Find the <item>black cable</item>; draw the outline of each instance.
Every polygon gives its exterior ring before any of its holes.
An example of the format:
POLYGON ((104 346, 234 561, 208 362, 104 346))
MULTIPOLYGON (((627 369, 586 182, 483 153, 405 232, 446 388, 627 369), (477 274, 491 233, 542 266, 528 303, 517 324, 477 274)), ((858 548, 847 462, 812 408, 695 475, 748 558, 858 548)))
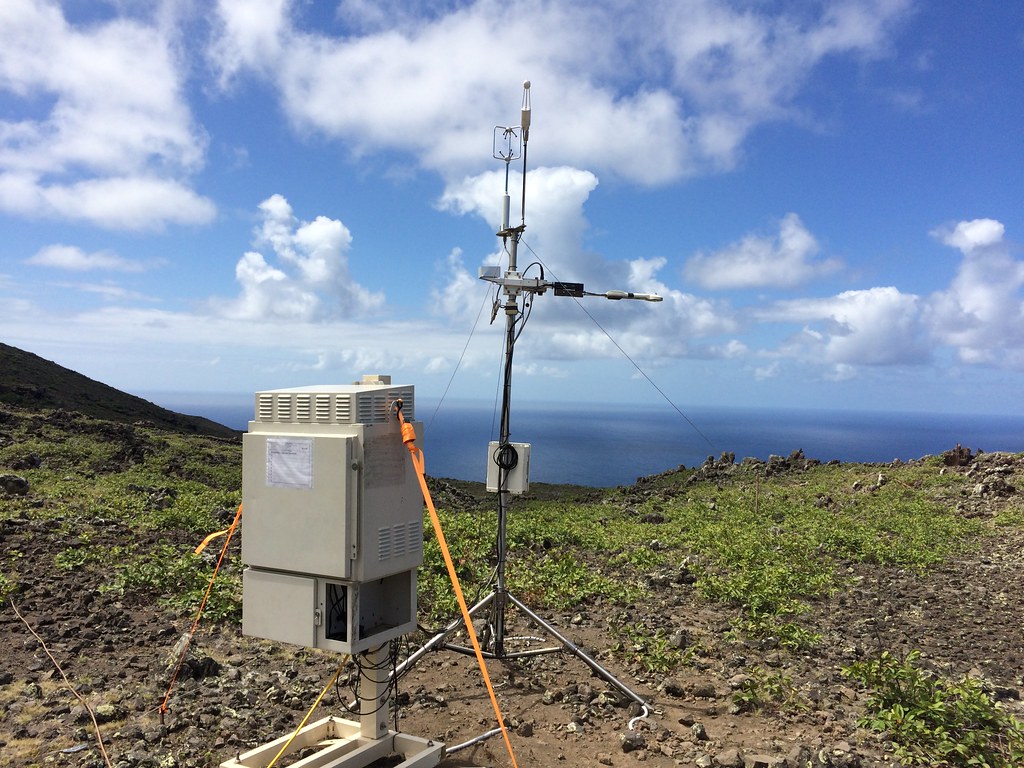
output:
POLYGON ((397 670, 400 642, 401 644, 401 638, 391 641, 389 657, 391 661, 391 673, 389 677, 391 684, 393 694, 394 708, 394 731, 399 732, 399 691, 398 684, 400 679, 397 670))
POLYGON ((508 472, 515 468, 518 464, 519 458, 517 450, 513 444, 507 442, 498 446, 492 454, 492 459, 499 468, 508 472))
POLYGON ((532 313, 533 303, 535 296, 533 293, 528 293, 523 300, 523 309, 518 314, 519 319, 515 322, 518 326, 518 330, 515 334, 514 341, 518 341, 518 339, 525 327, 525 325, 532 313))
MULTIPOLYGON (((341 695, 341 687, 340 676, 334 685, 339 705, 352 715, 375 714, 388 706, 390 700, 397 691, 397 677, 394 672, 397 663, 396 658, 397 651, 392 643, 389 647, 388 656, 382 661, 375 664, 365 663, 368 651, 362 653, 352 657, 357 671, 354 689, 351 684, 353 680, 349 679, 349 685, 356 700, 356 708, 351 707, 341 695), (378 671, 389 669, 393 672, 389 677, 382 697, 382 701, 374 710, 362 712, 361 702, 364 700, 360 693, 362 679, 375 683, 376 678, 366 674, 366 670, 378 671)), ((382 645, 373 650, 379 650, 382 645)))

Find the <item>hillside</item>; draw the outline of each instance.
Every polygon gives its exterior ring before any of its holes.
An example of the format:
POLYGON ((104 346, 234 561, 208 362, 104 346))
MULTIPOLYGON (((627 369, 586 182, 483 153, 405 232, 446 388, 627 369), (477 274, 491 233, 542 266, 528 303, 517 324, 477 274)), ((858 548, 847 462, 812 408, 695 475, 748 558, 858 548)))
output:
POLYGON ((0 343, 0 403, 36 410, 55 409, 73 411, 95 418, 124 423, 144 421, 165 429, 187 433, 229 438, 239 438, 239 432, 205 418, 179 414, 132 395, 123 392, 26 351, 0 343))
MULTIPOLYGON (((889 465, 822 464, 797 453, 768 462, 722 458, 615 489, 546 488, 514 500, 509 519, 509 589, 652 705, 648 717, 567 652, 488 663, 520 765, 669 768, 892 768, 903 765, 1024 765, 1022 619, 1024 607, 1024 455, 963 453, 889 465)), ((233 540, 163 717, 159 714, 177 658, 180 639, 192 624, 224 539, 195 555, 196 544, 231 523, 240 500, 241 446, 237 442, 161 428, 128 412, 120 423, 66 411, 0 405, 0 757, 0 766, 215 768, 238 753, 292 732, 339 666, 339 656, 240 635, 240 546, 233 540), (103 760, 87 710, 64 684, 55 662, 96 715, 110 762, 103 760)), ((495 725, 474 660, 442 650, 426 655, 400 679, 393 717, 403 732, 460 746, 495 725)), ((467 595, 485 594, 493 574, 494 501, 475 484, 429 481, 467 595)), ((424 525, 425 562, 419 573, 419 622, 425 627, 444 626, 453 616, 452 594, 430 525, 424 525)), ((440 768, 503 767, 511 763, 499 737, 444 757, 440 768)), ((315 717, 342 715, 360 672, 350 665, 315 717)), ((508 638, 517 648, 534 648, 541 630, 515 609, 509 613, 508 638)), ((395 651, 400 656, 430 637, 421 630, 395 651)))

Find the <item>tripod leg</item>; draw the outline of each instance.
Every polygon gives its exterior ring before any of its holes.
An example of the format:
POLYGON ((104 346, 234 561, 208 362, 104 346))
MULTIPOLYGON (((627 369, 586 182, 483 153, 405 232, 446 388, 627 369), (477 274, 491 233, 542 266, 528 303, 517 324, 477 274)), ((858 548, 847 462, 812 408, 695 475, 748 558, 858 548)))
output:
MULTIPOLYGON (((435 635, 426 643, 397 666, 395 671, 397 675, 401 675, 405 670, 412 667, 416 662, 430 651, 444 646, 449 635, 463 625, 462 617, 454 620, 440 632, 435 635)), ((470 616, 474 615, 488 605, 494 597, 493 591, 469 609, 470 616)))
POLYGON ((612 685, 631 700, 646 708, 648 703, 625 684, 620 681, 578 646, 567 638, 548 622, 542 618, 520 600, 510 593, 506 593, 507 600, 517 607, 532 620, 563 644, 565 648, 591 668, 597 675, 612 685))

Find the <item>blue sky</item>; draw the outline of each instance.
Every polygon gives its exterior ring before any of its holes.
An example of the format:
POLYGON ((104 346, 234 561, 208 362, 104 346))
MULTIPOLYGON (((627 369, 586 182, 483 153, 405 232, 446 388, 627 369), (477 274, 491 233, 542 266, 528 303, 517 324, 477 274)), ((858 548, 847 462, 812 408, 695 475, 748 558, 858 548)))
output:
POLYGON ((621 289, 662 294, 659 305, 539 296, 517 348, 516 393, 520 399, 658 403, 661 399, 623 351, 677 404, 1024 413, 1024 88, 1024 6, 999 0, 959 3, 883 0, 828 2, 549 0, 411 2, 250 0, 139 2, 4 0, 0 19, 0 339, 130 392, 246 393, 273 387, 348 382, 365 373, 386 373, 430 396, 493 397, 501 358, 502 321, 488 325, 493 288, 477 278, 478 267, 500 262, 499 218, 505 166, 492 158, 492 128, 518 124, 523 80, 532 81, 526 225, 519 265, 540 260, 551 279, 584 282, 590 291, 621 289))

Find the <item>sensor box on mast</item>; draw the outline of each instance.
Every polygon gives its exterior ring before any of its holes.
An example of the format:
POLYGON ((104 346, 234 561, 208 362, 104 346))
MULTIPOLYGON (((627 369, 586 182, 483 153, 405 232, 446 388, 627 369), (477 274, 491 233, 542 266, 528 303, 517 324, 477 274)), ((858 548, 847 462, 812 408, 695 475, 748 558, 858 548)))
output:
POLYGON ((423 555, 422 494, 393 410, 400 399, 404 415, 422 435, 422 424, 414 422, 414 392, 411 386, 391 386, 389 377, 375 376, 356 384, 269 390, 255 394, 255 416, 243 438, 243 505, 242 528, 243 592, 243 634, 354 654, 415 629, 416 572, 423 555))

